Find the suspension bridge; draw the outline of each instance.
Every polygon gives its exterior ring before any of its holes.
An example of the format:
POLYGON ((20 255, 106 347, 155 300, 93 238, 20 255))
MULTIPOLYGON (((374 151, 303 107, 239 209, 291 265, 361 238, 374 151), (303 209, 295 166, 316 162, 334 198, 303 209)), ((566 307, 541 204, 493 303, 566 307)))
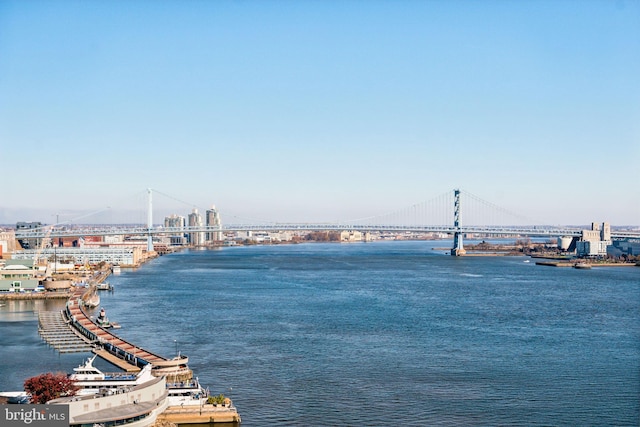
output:
MULTIPOLYGON (((195 233, 218 233, 246 231, 278 232, 287 231, 333 231, 443 233, 453 236, 452 256, 464 253, 463 236, 468 234, 497 236, 554 237, 564 236, 573 237, 581 236, 583 228, 545 225, 458 189, 445 193, 430 200, 388 213, 346 221, 324 222, 281 222, 264 220, 244 219, 236 215, 222 211, 221 215, 227 222, 219 225, 189 225, 174 227, 154 224, 154 206, 152 194, 164 194, 147 188, 145 209, 146 220, 135 224, 114 224, 104 225, 74 224, 70 221, 32 228, 16 229, 16 239, 37 239, 88 236, 146 236, 148 250, 153 250, 153 237, 195 233)), ((640 232, 628 231, 612 231, 611 236, 614 239, 640 238, 640 232)))

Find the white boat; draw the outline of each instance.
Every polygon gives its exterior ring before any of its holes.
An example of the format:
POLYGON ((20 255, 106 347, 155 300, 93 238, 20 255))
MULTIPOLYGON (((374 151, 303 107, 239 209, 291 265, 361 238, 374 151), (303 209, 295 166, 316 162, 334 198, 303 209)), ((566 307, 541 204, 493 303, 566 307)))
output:
POLYGON ((116 265, 118 264, 112 266, 112 273, 115 275, 117 275, 121 273, 121 269, 120 265, 116 265))
POLYGON ((591 264, 583 262, 579 262, 579 263, 574 264, 574 268, 579 269, 591 269, 591 264))
POLYGON ((0 397, 7 398, 7 403, 12 404, 25 404, 30 402, 30 395, 23 391, 15 391, 11 392, 0 392, 0 397))
POLYGON ((109 283, 108 282, 104 282, 96 285, 97 290, 107 290, 111 291, 113 290, 113 286, 109 283))
MULTIPOLYGON (((115 372, 105 373, 92 364, 97 355, 87 359, 84 364, 78 366, 69 377, 79 389, 76 395, 87 395, 115 389, 123 387, 133 387, 146 382, 155 377, 152 374, 152 364, 145 365, 141 371, 137 373, 115 372)), ((189 406, 193 405, 197 406, 206 403, 209 393, 199 383, 198 379, 188 381, 171 383, 166 383, 168 394, 168 406, 189 406)))
POLYGON ((139 384, 99 390, 95 393, 58 398, 46 403, 50 405, 67 405, 69 409, 69 426, 107 426, 150 427, 155 423, 157 416, 167 408, 167 394, 165 377, 151 377, 151 379, 139 384))
POLYGON ((96 307, 100 304, 100 297, 97 292, 97 285, 90 285, 82 295, 80 299, 82 304, 86 306, 91 308, 96 307))
POLYGON ((200 406, 206 404, 209 394, 208 390, 204 389, 199 383, 198 378, 185 382, 167 383, 168 397, 168 406, 200 406))
POLYGON ((122 387, 133 387, 148 381, 154 378, 151 372, 152 368, 150 364, 145 365, 142 370, 137 373, 116 372, 108 373, 103 372, 92 364, 97 355, 87 359, 85 363, 73 369, 75 371, 69 377, 79 389, 77 393, 79 395, 98 394, 100 391, 116 389, 122 387))
POLYGON ((120 324, 116 322, 110 322, 108 318, 104 309, 105 308, 101 308, 101 309, 98 316, 95 320, 93 316, 90 317, 92 321, 102 328, 106 329, 110 328, 119 329, 121 328, 120 324))
POLYGON ((101 309, 98 316, 95 320, 95 323, 99 326, 103 328, 108 328, 112 327, 111 323, 110 323, 105 311, 103 307, 101 309))

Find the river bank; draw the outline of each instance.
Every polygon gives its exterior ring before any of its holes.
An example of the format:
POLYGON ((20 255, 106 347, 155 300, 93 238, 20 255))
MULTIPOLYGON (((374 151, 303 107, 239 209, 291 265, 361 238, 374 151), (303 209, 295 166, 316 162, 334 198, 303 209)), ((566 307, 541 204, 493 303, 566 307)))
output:
MULTIPOLYGON (((591 274, 573 269, 540 268, 520 257, 453 257, 432 249, 443 242, 375 242, 364 245, 321 244, 241 247, 214 251, 189 250, 159 258, 139 268, 108 278, 117 291, 100 294, 111 318, 119 320, 122 338, 163 354, 186 354, 201 383, 210 385, 234 400, 246 425, 417 425, 512 425, 637 425, 639 351, 637 343, 640 269, 598 269, 591 274)), ((56 354, 39 338, 33 307, 65 301, 33 301, 12 309, 9 303, 0 310, 0 360, 0 390, 20 390, 25 378, 47 371, 64 371, 85 361, 84 354, 56 354)))
POLYGON ((59 299, 67 299, 71 296, 71 292, 66 291, 64 292, 55 292, 40 291, 36 292, 26 292, 20 293, 16 292, 4 293, 0 294, 0 301, 28 300, 36 300, 59 299))
MULTIPOLYGON (((46 284, 44 286, 45 290, 40 290, 25 292, 6 292, 0 293, 0 301, 31 300, 65 299, 70 298, 78 284, 74 285, 69 281, 50 281, 46 280, 41 282, 46 284), (50 284, 65 283, 63 288, 52 290, 47 290, 47 284, 50 284)), ((103 283, 108 278, 111 273, 111 267, 103 267, 92 274, 83 279, 78 279, 85 281, 79 285, 83 287, 85 282, 87 285, 103 283)))
MULTIPOLYGON (((582 259, 579 263, 587 265, 590 267, 637 267, 640 266, 636 263, 631 263, 599 262, 584 262, 582 259)), ((578 263, 575 261, 568 262, 566 261, 538 261, 534 264, 539 265, 557 267, 575 267, 578 263)))

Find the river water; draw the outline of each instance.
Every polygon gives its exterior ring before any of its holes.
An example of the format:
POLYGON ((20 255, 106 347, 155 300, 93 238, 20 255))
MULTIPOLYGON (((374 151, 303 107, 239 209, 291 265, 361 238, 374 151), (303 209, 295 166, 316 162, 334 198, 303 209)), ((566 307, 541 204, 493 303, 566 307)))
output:
MULTIPOLYGON (((100 294, 109 318, 123 325, 118 334, 161 355, 172 356, 178 351, 189 356, 191 368, 212 393, 231 396, 246 426, 376 426, 521 425, 525 426, 640 425, 640 268, 596 268, 585 270, 537 266, 523 257, 450 257, 437 248, 450 242, 376 242, 364 244, 314 244, 238 247, 178 253, 158 258, 139 268, 109 278, 116 292, 100 294)), ((26 377, 48 371, 71 371, 87 354, 60 355, 38 339, 36 309, 56 309, 59 302, 5 302, 0 311, 0 390, 18 390, 26 377)))

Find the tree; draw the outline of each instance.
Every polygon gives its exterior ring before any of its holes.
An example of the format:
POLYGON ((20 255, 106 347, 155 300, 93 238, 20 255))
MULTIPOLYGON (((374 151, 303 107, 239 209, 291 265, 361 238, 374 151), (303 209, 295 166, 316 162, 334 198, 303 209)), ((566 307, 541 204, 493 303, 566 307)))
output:
POLYGON ((49 401, 64 396, 73 396, 77 393, 78 388, 71 379, 69 379, 65 373, 46 373, 27 379, 24 384, 24 388, 27 393, 31 395, 31 403, 36 404, 44 404, 49 401))

